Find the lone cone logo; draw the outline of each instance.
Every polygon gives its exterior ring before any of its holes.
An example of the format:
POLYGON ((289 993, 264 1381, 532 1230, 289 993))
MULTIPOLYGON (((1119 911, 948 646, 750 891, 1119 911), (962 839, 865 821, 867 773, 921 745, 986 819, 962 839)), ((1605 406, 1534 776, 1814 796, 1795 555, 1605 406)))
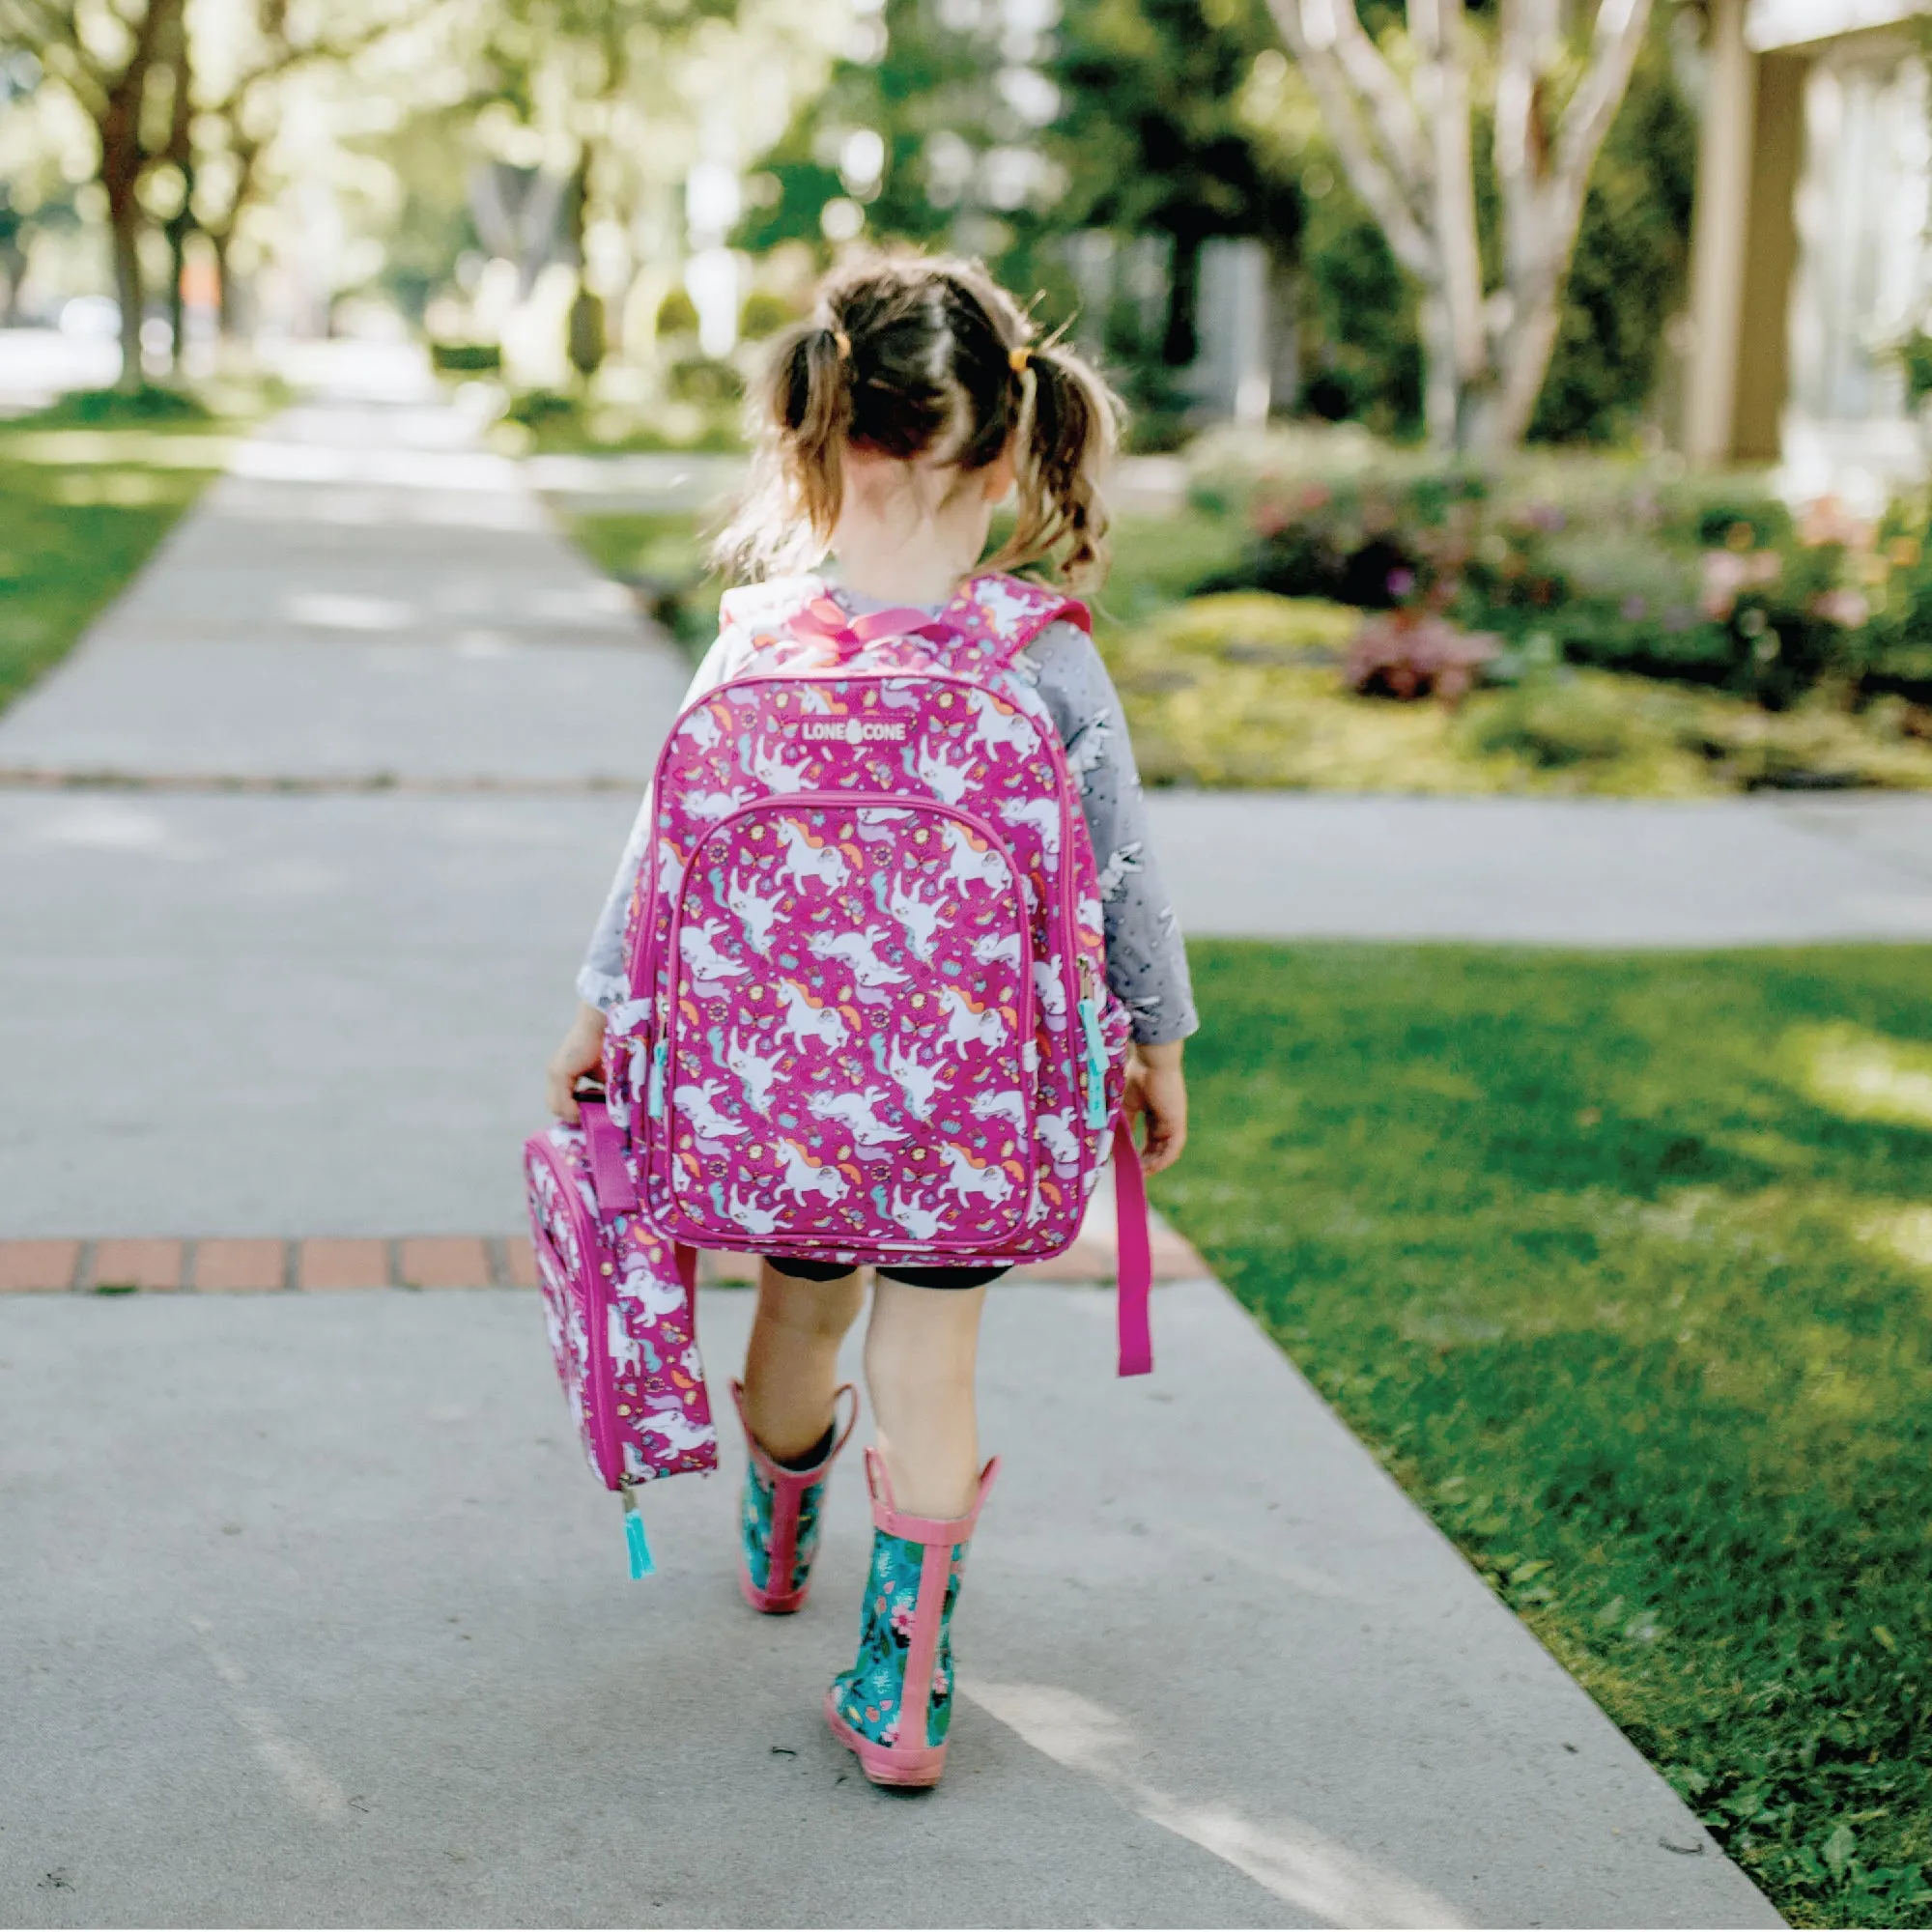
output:
POLYGON ((807 740, 834 740, 855 745, 870 742, 899 742, 905 739, 908 729, 906 723, 850 718, 840 721, 806 721, 798 726, 800 736, 807 740))

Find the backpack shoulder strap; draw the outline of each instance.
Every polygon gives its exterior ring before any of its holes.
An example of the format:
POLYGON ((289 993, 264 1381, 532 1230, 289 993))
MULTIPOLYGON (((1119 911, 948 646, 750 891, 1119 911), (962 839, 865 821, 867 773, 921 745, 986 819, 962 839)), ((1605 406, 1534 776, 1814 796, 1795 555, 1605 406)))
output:
POLYGON ((986 648, 997 668, 1004 668, 1051 624, 1065 620, 1092 635, 1092 617, 1085 604, 1058 589, 1005 573, 985 573, 969 580, 944 614, 947 622, 986 648))
POLYGON ((793 617, 825 594, 825 583, 816 575, 800 575, 741 585, 725 591, 720 603, 720 630, 737 629, 753 639, 784 635, 793 617))

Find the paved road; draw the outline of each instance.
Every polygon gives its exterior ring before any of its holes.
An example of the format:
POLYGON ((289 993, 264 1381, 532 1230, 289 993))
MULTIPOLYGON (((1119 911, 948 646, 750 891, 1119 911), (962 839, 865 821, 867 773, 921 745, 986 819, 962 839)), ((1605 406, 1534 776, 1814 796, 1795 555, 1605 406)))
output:
MULTIPOLYGON (((1769 1926, 1779 1922, 1613 1727, 1475 1578, 1218 1288, 1160 1292, 1157 1375, 1141 1384, 1110 1379, 1110 1302, 1093 1290, 1009 1289, 990 1304, 984 1435, 1007 1463, 977 1546, 957 1632, 965 1701, 947 1782, 928 1799, 873 1793, 825 1734, 815 1702, 849 1652, 867 1544, 856 1459, 840 1467, 814 1604, 797 1620, 754 1620, 730 1577, 737 1451, 719 1479, 671 1482, 646 1504, 662 1575, 641 1586, 624 1577, 616 1504, 590 1482, 571 1442, 530 1299, 510 1293, 174 1298, 14 1297, 0 1313, 0 1413, 6 1413, 0 1616, 14 1667, 0 1675, 9 1788, 0 1841, 0 1924, 1769 1926)), ((715 1291, 701 1316, 715 1373, 740 1350, 749 1297, 715 1291)))
MULTIPOLYGON (((815 1613, 789 1626, 745 1621, 728 1585, 730 1483, 670 1485, 656 1517, 668 1575, 646 1591, 617 1576, 613 1514, 569 1447, 528 1298, 499 1293, 7 1298, 0 1308, 0 1616, 26 1666, 0 1677, 11 1778, 0 1843, 0 1922, 1771 1924, 1776 1917, 1600 1715, 1414 1512, 1219 1289, 1163 1290, 1153 1381, 1124 1389, 1108 1378, 1107 1301, 1090 1291, 1009 1287, 995 1296, 986 1370, 987 1438, 1012 1461, 975 1566, 957 1776, 927 1802, 871 1794, 821 1738, 813 1703, 848 1638, 864 1535, 847 1469, 815 1613)), ((482 1233, 514 1223, 514 1145, 532 1120, 535 1068, 568 1003, 567 973, 631 806, 592 781, 639 769, 672 704, 680 670, 532 512, 513 471, 476 460, 450 418, 391 370, 382 403, 338 388, 264 439, 71 664, 0 723, 0 769, 120 773, 120 786, 0 787, 0 1235, 482 1233), (229 793, 195 786, 246 774, 308 781, 309 791, 229 793)), ((734 1362, 747 1303, 721 1293, 705 1312, 714 1372, 734 1362)), ((1210 876, 1183 851, 1183 891, 1210 876)))

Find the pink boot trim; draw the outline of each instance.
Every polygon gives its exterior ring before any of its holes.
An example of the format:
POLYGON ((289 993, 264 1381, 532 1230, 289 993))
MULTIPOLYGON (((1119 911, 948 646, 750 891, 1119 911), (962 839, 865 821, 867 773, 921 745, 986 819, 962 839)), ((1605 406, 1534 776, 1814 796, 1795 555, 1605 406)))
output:
POLYGON ((946 1743, 925 1747, 883 1746, 867 1738, 847 1723, 838 1711, 837 1689, 832 1687, 826 1693, 824 1709, 828 1725, 836 1739, 857 1754, 863 1773, 872 1784, 911 1788, 926 1788, 936 1784, 943 1774, 948 1747, 946 1743))
MULTIPOLYGON (((934 1667, 937 1660, 954 1548, 969 1544, 999 1469, 999 1458, 990 1459, 981 1470, 971 1509, 956 1519, 927 1519, 898 1512, 882 1457, 868 1444, 864 1457, 876 1529, 922 1547, 922 1566, 917 1607, 908 1648, 898 1718, 900 1736, 926 1738, 934 1667)), ((826 1695, 825 1712, 832 1734, 858 1756, 864 1775, 874 1784, 923 1788, 937 1783, 943 1772, 949 1743, 886 1746, 860 1733, 839 1714, 836 1685, 826 1695)))
MULTIPOLYGON (((767 1578, 790 1578, 796 1554, 800 1506, 806 1490, 827 1479, 831 1466, 849 1439, 858 1418, 858 1398, 854 1384, 844 1384, 835 1391, 835 1409, 840 1396, 851 1398, 847 1419, 826 1455, 812 1467, 799 1471, 776 1463, 753 1436, 746 1412, 742 1383, 734 1379, 730 1386, 752 1461, 772 1490, 772 1544, 767 1555, 767 1578)), ((738 1580, 741 1594, 752 1608, 764 1614, 791 1614, 803 1607, 810 1595, 810 1577, 794 1589, 758 1588, 741 1550, 738 1580)))

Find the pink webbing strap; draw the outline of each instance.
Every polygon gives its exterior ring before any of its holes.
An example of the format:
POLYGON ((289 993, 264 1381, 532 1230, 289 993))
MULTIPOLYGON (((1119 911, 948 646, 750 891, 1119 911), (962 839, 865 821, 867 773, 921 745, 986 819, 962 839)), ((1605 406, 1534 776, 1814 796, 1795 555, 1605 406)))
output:
POLYGON ((673 1243, 674 1264, 695 1321, 697 1253, 696 1247, 683 1243, 673 1243))
POLYGON ((608 1213, 636 1211, 640 1204, 624 1155, 623 1138, 602 1100, 580 1099, 579 1104, 592 1179, 600 1209, 608 1213))
POLYGON ((1117 1299, 1119 1376, 1125 1377, 1149 1374, 1152 1366, 1150 1310, 1151 1276, 1151 1234, 1145 1182, 1131 1127, 1123 1113, 1116 1122, 1114 1158, 1117 1215, 1117 1299))

